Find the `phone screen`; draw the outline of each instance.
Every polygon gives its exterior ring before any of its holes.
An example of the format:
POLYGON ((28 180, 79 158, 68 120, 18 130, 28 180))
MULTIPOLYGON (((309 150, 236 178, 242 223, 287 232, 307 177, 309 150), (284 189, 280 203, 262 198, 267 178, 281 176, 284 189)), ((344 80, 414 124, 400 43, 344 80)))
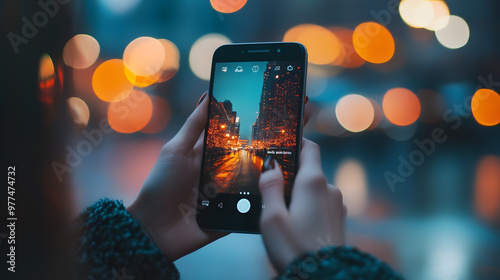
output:
POLYGON ((299 109, 299 86, 302 82, 301 67, 291 62, 260 61, 256 62, 241 62, 217 63, 209 114, 209 122, 204 167, 204 183, 214 182, 218 189, 218 193, 242 194, 248 195, 259 194, 258 183, 265 157, 270 156, 277 160, 283 172, 285 181, 285 193, 289 196, 295 174, 297 146, 297 125, 299 109))
MULTIPOLYGON (((240 215, 253 212, 253 216, 258 216, 262 207, 258 183, 264 161, 269 156, 276 160, 282 170, 285 183, 285 197, 290 196, 297 169, 299 146, 301 135, 302 110, 303 106, 304 62, 300 60, 257 60, 253 61, 231 61, 214 63, 207 125, 200 185, 202 193, 209 197, 201 201, 202 206, 216 210, 212 218, 235 220, 240 215)), ((237 226, 229 222, 222 229, 239 231, 237 226)))

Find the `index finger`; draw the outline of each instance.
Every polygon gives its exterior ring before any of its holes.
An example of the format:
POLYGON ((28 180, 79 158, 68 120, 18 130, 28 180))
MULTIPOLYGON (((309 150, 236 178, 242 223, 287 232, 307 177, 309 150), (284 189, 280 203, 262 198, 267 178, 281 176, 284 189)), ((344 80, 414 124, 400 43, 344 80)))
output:
POLYGON ((322 171, 320 153, 319 146, 315 143, 308 139, 303 137, 302 140, 302 146, 300 154, 300 163, 299 172, 304 169, 322 171))
POLYGON ((303 138, 303 145, 300 156, 300 166, 296 176, 292 192, 292 198, 290 207, 290 211, 307 219, 313 219, 316 215, 318 210, 321 211, 327 189, 326 185, 327 183, 321 167, 320 151, 318 145, 307 139, 303 138))
POLYGON ((193 149, 200 136, 205 128, 207 122, 208 114, 208 92, 205 92, 205 97, 203 100, 196 108, 186 121, 179 131, 170 142, 175 144, 179 148, 184 150, 188 150, 193 149))

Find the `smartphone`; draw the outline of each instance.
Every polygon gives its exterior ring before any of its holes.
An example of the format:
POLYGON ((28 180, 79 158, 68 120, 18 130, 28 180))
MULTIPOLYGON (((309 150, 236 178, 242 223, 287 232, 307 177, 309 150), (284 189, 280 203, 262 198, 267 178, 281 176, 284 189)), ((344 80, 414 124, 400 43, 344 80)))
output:
POLYGON ((250 233, 258 233, 260 212, 264 208, 258 186, 264 160, 269 156, 276 160, 281 168, 285 182, 285 199, 288 203, 298 167, 302 133, 307 60, 307 53, 305 47, 298 43, 257 43, 224 45, 218 48, 213 55, 209 93, 208 118, 205 130, 202 164, 198 196, 197 222, 202 229, 210 230, 250 233))

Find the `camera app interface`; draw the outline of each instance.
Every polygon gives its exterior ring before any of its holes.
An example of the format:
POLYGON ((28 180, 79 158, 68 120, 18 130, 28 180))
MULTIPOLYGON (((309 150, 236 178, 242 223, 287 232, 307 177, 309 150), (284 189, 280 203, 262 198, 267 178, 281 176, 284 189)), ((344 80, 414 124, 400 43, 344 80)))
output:
POLYGON ((285 194, 290 195, 295 175, 297 152, 297 140, 299 111, 301 107, 300 96, 302 80, 302 71, 297 62, 289 61, 255 61, 253 62, 237 62, 217 63, 214 75, 213 97, 210 101, 209 122, 204 160, 203 185, 209 184, 215 187, 218 193, 239 194, 250 195, 259 194, 258 182, 262 169, 263 163, 267 156, 271 156, 276 159, 283 173, 285 181, 285 194))

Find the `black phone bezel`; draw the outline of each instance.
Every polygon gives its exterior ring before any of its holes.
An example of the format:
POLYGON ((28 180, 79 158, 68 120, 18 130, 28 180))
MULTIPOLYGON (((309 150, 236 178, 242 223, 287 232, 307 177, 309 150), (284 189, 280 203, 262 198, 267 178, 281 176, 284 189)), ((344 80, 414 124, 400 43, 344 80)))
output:
MULTIPOLYGON (((210 193, 205 192, 202 185, 204 165, 205 165, 203 157, 202 162, 196 202, 196 219, 199 226, 205 230, 246 233, 259 233, 259 220, 262 207, 260 195, 252 195, 248 196, 235 194, 227 194, 221 193, 212 198, 210 193), (250 200, 252 206, 249 212, 244 214, 238 213, 236 207, 237 201, 243 198, 250 200), (206 199, 210 201, 209 207, 202 205, 202 201, 206 199), (232 207, 234 211, 223 211, 229 207, 232 207), (222 208, 217 206, 222 203, 222 208)), ((214 80, 214 73, 217 63, 228 62, 269 61, 297 61, 303 67, 302 88, 299 103, 301 106, 299 109, 298 129, 301 133, 297 137, 297 149, 296 172, 298 169, 303 126, 304 105, 307 71, 307 52, 305 48, 302 44, 293 42, 280 42, 276 43, 250 43, 221 45, 214 53, 212 61, 209 94, 208 98, 211 99, 214 80)), ((203 156, 205 154, 207 135, 205 133, 203 145, 203 156)), ((285 195, 285 200, 288 204, 290 197, 285 195)), ((206 132, 208 129, 208 118, 205 127, 206 132)))

